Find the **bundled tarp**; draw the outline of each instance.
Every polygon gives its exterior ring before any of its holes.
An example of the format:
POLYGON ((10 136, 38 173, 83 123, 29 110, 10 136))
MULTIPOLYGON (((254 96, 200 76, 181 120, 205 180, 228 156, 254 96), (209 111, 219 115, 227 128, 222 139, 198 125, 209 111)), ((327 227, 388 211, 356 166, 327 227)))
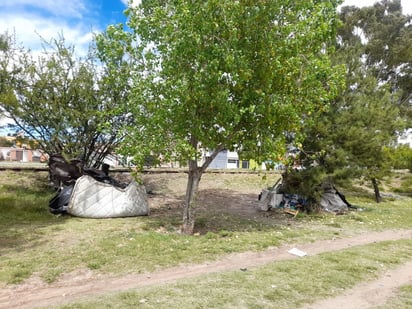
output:
POLYGON ((336 189, 333 185, 328 183, 324 183, 321 187, 322 189, 322 193, 320 201, 320 205, 321 209, 327 212, 338 213, 342 213, 347 212, 349 207, 352 207, 346 200, 344 196, 338 191, 336 189))
POLYGON ((149 214, 149 207, 145 187, 132 181, 128 184, 120 183, 108 175, 108 170, 102 171, 90 169, 79 169, 71 163, 60 160, 53 160, 53 164, 49 164, 51 173, 51 179, 56 180, 59 185, 57 193, 49 202, 49 208, 52 213, 56 214, 67 213, 75 216, 91 218, 106 218, 136 216, 144 216, 149 214))

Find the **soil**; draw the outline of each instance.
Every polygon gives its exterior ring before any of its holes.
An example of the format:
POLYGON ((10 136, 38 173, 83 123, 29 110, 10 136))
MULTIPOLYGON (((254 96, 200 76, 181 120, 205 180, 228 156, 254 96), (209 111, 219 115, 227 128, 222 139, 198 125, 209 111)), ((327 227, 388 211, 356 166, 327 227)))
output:
MULTIPOLYGON (((62 304, 75 301, 80 301, 88 297, 103 294, 124 291, 141 287, 175 282, 179 280, 204 274, 228 271, 249 269, 272 262, 290 259, 300 258, 287 252, 295 246, 290 245, 282 247, 273 248, 263 252, 246 252, 229 255, 217 261, 194 265, 185 265, 151 273, 118 277, 102 277, 94 276, 89 270, 80 270, 66 275, 58 281, 48 285, 36 277, 20 285, 11 286, 0 291, 0 308, 29 308, 62 304)), ((389 271, 375 281, 363 283, 344 293, 343 295, 304 307, 305 309, 340 308, 365 308, 382 303, 387 299, 394 295, 397 287, 407 284, 412 284, 412 260, 394 270, 389 271)), ((404 239, 412 237, 412 230, 390 231, 370 233, 349 238, 315 242, 310 244, 300 245, 298 249, 305 252, 309 255, 314 255, 325 252, 329 252, 380 241, 404 239)))
MULTIPOLYGON (((297 248, 310 256, 325 252, 330 252, 380 241, 405 239, 412 238, 412 230, 389 230, 382 232, 370 232, 348 238, 314 242, 302 245, 291 244, 286 246, 271 248, 262 252, 246 252, 228 255, 216 261, 193 265, 184 265, 150 273, 138 274, 131 274, 123 276, 107 276, 97 275, 89 270, 81 269, 65 275, 57 281, 51 284, 46 284, 39 278, 34 276, 22 284, 9 286, 0 290, 0 309, 11 308, 30 308, 57 305, 84 300, 89 297, 135 289, 144 286, 154 286, 159 284, 172 283, 182 279, 210 273, 249 269, 261 266, 267 263, 284 260, 302 258, 287 252, 293 248, 297 248)), ((396 269, 389 271, 375 281, 361 283, 338 297, 325 300, 321 302, 305 306, 304 309, 341 308, 366 308, 383 303, 390 297, 395 295, 397 287, 407 284, 412 284, 412 260, 396 269)), ((229 190, 229 186, 224 182, 218 183, 214 178, 205 179, 199 195, 199 204, 205 209, 211 210, 219 205, 225 205, 224 209, 217 210, 229 213, 234 212, 260 220, 267 220, 268 213, 262 212, 256 208, 257 188, 241 187, 242 198, 233 198, 235 194, 225 194, 225 190, 229 190)), ((176 176, 170 180, 174 185, 173 194, 164 191, 167 185, 159 186, 159 182, 155 179, 145 179, 146 185, 149 192, 149 201, 153 216, 159 216, 166 212, 175 212, 179 215, 184 191, 184 183, 176 176)), ((291 221, 289 215, 277 216, 280 221, 291 221)), ((223 181, 226 176, 222 175, 218 178, 223 181)), ((199 228, 198 233, 204 232, 199 228)))

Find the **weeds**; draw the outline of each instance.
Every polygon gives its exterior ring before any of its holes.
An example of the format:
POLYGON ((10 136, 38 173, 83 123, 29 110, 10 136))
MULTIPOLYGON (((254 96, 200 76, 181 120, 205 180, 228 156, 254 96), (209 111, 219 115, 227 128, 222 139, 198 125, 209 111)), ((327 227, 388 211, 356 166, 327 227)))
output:
MULTIPOLYGON (((385 271, 407 261, 412 253, 412 240, 402 240, 391 242, 383 242, 344 250, 337 252, 320 254, 316 256, 287 261, 270 263, 262 267, 201 276, 186 280, 182 283, 168 284, 152 287, 141 288, 132 292, 122 293, 101 299, 79 304, 66 305, 59 308, 160 308, 286 308, 298 308, 304 304, 340 294, 362 281, 374 280, 385 271)), ((402 290, 400 299, 393 299, 388 305, 381 308, 410 308, 402 305, 410 303, 411 287, 406 285, 402 290)))
MULTIPOLYGON (((63 274, 78 269, 89 269, 96 273, 124 274, 131 272, 137 273, 174 266, 184 263, 197 263, 216 259, 225 254, 252 250, 257 251, 287 243, 302 243, 352 235, 369 230, 412 228, 412 214, 411 199, 403 198, 376 204, 364 196, 358 197, 347 194, 347 198, 359 206, 358 210, 342 216, 334 216, 325 214, 301 215, 294 218, 278 212, 246 214, 226 209, 226 204, 199 212, 196 224, 199 234, 193 238, 178 233, 181 217, 178 205, 184 191, 185 174, 161 175, 145 175, 144 180, 157 196, 164 198, 173 195, 173 206, 160 205, 151 216, 97 220, 64 216, 54 216, 48 212, 48 201, 54 193, 47 187, 47 173, 11 172, 1 172, 0 196, 0 284, 19 283, 37 273, 45 282, 53 282, 63 274)), ((209 194, 217 193, 219 198, 228 194, 234 199, 250 198, 248 194, 256 195, 279 175, 268 175, 265 180, 261 175, 240 174, 234 175, 205 174, 203 193, 205 203, 209 202, 209 194)))

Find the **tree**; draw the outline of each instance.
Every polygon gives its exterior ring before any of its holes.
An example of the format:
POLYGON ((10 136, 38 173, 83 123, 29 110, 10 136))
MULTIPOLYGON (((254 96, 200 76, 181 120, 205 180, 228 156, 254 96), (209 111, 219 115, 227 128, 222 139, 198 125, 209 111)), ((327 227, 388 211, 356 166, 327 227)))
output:
POLYGON ((394 169, 408 169, 411 173, 412 171, 412 148, 407 144, 402 144, 395 148, 387 148, 386 150, 386 154, 390 159, 394 169))
POLYGON ((364 52, 363 54, 365 63, 371 70, 376 78, 382 83, 387 83, 391 87, 390 92, 396 94, 397 101, 395 102, 401 109, 403 114, 411 122, 412 112, 412 33, 412 16, 403 14, 400 0, 383 0, 376 3, 372 6, 360 8, 352 7, 342 7, 341 18, 345 26, 341 29, 346 33, 340 32, 345 37, 356 37, 361 40, 364 52))
MULTIPOLYGON (((405 95, 398 85, 393 87, 393 77, 390 73, 384 74, 389 62, 394 70, 396 54, 379 60, 377 54, 371 51, 371 46, 376 44, 376 37, 385 26, 374 29, 377 33, 373 33, 371 23, 376 25, 378 18, 385 18, 388 25, 395 23, 401 19, 399 14, 400 8, 396 2, 383 1, 373 6, 360 9, 355 7, 343 7, 340 16, 343 24, 338 30, 337 51, 334 56, 334 61, 346 64, 346 88, 331 105, 330 109, 321 115, 317 120, 306 127, 307 132, 301 157, 306 167, 317 165, 316 169, 323 169, 323 174, 336 179, 360 176, 364 176, 371 181, 377 203, 381 200, 378 182, 388 173, 391 166, 387 154, 387 147, 395 146, 398 133, 404 129, 405 123, 400 102, 405 99, 405 95), (388 21, 389 16, 378 14, 384 7, 394 19, 393 23, 388 21)), ((388 41, 387 51, 397 50, 398 40, 388 41)), ((403 79, 401 71, 406 68, 402 66, 399 73, 403 79)), ((402 62, 398 58, 397 65, 402 62)))
POLYGON ((36 58, 31 52, 17 46, 15 42, 11 36, 6 36, 8 44, 4 45, 0 52, 0 76, 1 80, 0 107, 25 133, 38 142, 40 148, 49 154, 59 153, 65 155, 68 159, 81 157, 87 166, 98 167, 106 155, 112 152, 122 138, 119 128, 124 117, 118 113, 117 105, 127 97, 127 87, 116 87, 106 69, 100 66, 92 52, 85 58, 76 57, 74 46, 66 46, 63 36, 49 43, 43 42, 45 47, 42 53, 36 58))
MULTIPOLYGON (((9 95, 10 91, 7 86, 7 81, 9 80, 10 76, 10 71, 9 73, 10 67, 10 61, 10 57, 11 51, 10 53, 11 48, 10 43, 11 45, 11 37, 6 33, 4 34, 0 34, 0 54, 2 58, 6 60, 1 63, 0 74, 0 94, 2 97, 7 96, 9 95)), ((0 119, 4 117, 4 110, 0 109, 0 119)))
POLYGON ((358 20, 358 26, 363 32, 366 40, 365 49, 366 60, 369 67, 374 68, 374 74, 379 81, 386 82, 391 86, 391 92, 397 94, 397 100, 396 104, 399 105, 405 115, 409 117, 409 121, 411 121, 412 113, 412 16, 403 14, 400 0, 383 0, 376 3, 372 6, 363 8, 354 14, 358 20))
POLYGON ((10 140, 9 140, 5 137, 0 137, 0 147, 10 147, 14 145, 14 141, 10 140))
POLYGON ((390 164, 387 159, 385 148, 395 144, 397 133, 402 126, 402 121, 400 121, 399 108, 392 104, 390 93, 386 87, 379 86, 374 76, 363 76, 356 89, 349 87, 322 117, 312 127, 308 128, 307 138, 303 145, 302 159, 306 167, 313 166, 313 161, 317 162, 317 169, 321 168, 330 177, 343 178, 363 176, 370 180, 374 188, 376 200, 380 202, 380 195, 378 186, 379 180, 389 172, 390 164))
POLYGON ((195 222, 196 196, 201 176, 218 153, 224 149, 236 149, 244 157, 253 157, 259 161, 273 158, 285 151, 285 136, 292 133, 298 138, 303 121, 310 121, 310 115, 326 108, 329 102, 336 94, 340 84, 341 68, 333 67, 329 61, 330 41, 334 36, 338 20, 336 16, 337 1, 234 1, 230 0, 194 1, 171 1, 149 0, 127 10, 128 29, 124 31, 121 25, 109 27, 105 33, 97 37, 97 45, 108 62, 111 58, 127 60, 133 59, 130 80, 132 91, 127 109, 133 113, 136 125, 126 128, 128 136, 124 146, 125 151, 141 159, 149 155, 160 155, 164 158, 176 157, 180 161, 187 160, 189 168, 186 195, 184 206, 182 232, 192 234, 195 222), (211 155, 201 162, 201 149, 211 149, 211 155))

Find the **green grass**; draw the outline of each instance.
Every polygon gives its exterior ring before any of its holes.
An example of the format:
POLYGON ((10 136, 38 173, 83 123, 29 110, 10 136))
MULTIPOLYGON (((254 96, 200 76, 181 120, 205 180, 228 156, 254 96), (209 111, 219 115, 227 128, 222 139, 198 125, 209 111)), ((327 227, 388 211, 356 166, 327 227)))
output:
MULTIPOLYGON (((58 307, 63 309, 78 308, 246 308, 297 308, 302 305, 328 297, 333 297, 361 282, 375 279, 385 271, 395 267, 411 258, 412 250, 412 240, 402 240, 377 243, 329 253, 287 261, 270 263, 264 266, 243 271, 232 271, 223 273, 206 275, 189 279, 182 282, 142 288, 124 293, 112 294, 103 298, 93 300, 88 302, 71 304, 58 307)), ((401 293, 401 298, 393 300, 393 304, 410 304, 410 287, 405 287, 401 293)), ((409 308, 392 306, 382 308, 409 308)))
POLYGON ((393 190, 396 193, 402 193, 407 195, 412 196, 412 174, 410 173, 402 176, 400 180, 401 185, 393 190))
MULTIPOLYGON (((287 243, 306 243, 318 240, 345 237, 369 231, 376 231, 390 229, 412 228, 412 199, 408 198, 388 200, 377 205, 371 198, 347 195, 348 199, 361 209, 343 216, 334 216, 326 214, 300 215, 296 219, 280 213, 273 212, 252 216, 216 211, 204 211, 198 213, 196 227, 203 232, 197 236, 187 236, 177 233, 181 220, 180 208, 168 210, 166 206, 149 217, 140 217, 96 220, 66 216, 54 216, 48 212, 48 202, 53 193, 47 185, 47 174, 43 172, 3 172, 0 177, 0 286, 15 283, 20 283, 34 274, 41 277, 45 282, 53 282, 63 274, 79 269, 89 269, 95 273, 112 274, 140 273, 178 265, 182 263, 197 263, 216 259, 226 254, 251 250, 257 251, 287 243)), ((229 188, 235 188, 240 192, 247 190, 258 193, 260 189, 274 182, 270 174, 266 179, 259 176, 246 174, 237 176, 206 174, 202 181, 215 184, 217 192, 223 194, 232 194, 229 188)), ((171 183, 184 192, 185 174, 162 175, 149 175, 151 188, 162 196, 173 195, 178 198, 182 195, 171 189, 171 183)))
POLYGON ((46 173, 18 172, 20 173, 10 172, 2 172, 0 175, 0 204, 1 208, 0 225, 31 223, 48 222, 50 218, 45 217, 44 214, 45 205, 47 205, 49 199, 52 195, 52 191, 48 188, 46 180, 46 173))
MULTIPOLYGON (((34 228, 30 237, 24 234, 25 241, 13 249, 9 248, 0 257, 0 261, 3 271, 0 275, 0 281, 7 283, 18 283, 25 279, 35 272, 40 273, 42 278, 48 282, 54 281, 58 276, 65 272, 69 272, 77 268, 87 268, 105 273, 119 273, 152 271, 159 268, 175 266, 181 263, 195 263, 215 259, 223 254, 252 250, 260 250, 292 240, 299 240, 299 235, 296 231, 281 227, 271 231, 261 231, 260 227, 256 230, 249 226, 249 231, 237 231, 223 230, 217 233, 210 232, 205 235, 196 237, 186 236, 175 233, 163 233, 142 230, 138 227, 148 218, 134 218, 99 220, 73 218, 67 219, 63 222, 53 225, 34 228)), ((328 237, 319 233, 305 236, 306 240, 312 236, 312 240, 328 237)), ((20 234, 28 232, 27 227, 23 233, 20 229, 20 234)))

